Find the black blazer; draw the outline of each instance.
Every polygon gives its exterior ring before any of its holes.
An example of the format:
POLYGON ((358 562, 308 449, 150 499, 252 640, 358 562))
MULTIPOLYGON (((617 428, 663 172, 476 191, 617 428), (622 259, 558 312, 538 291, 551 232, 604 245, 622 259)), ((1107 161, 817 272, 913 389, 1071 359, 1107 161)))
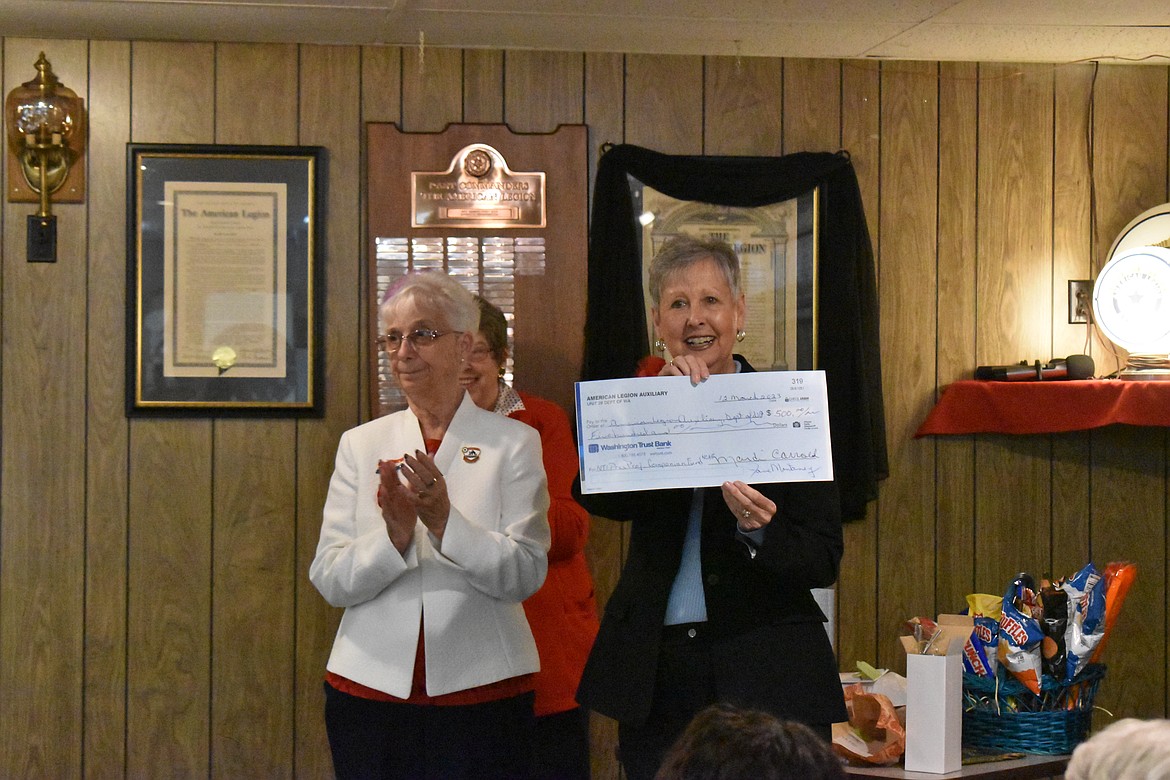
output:
MULTIPOLYGON (((710 636, 714 638, 715 677, 723 698, 733 703, 818 725, 847 720, 836 663, 824 626, 825 618, 809 590, 835 583, 843 547, 839 496, 835 482, 807 482, 754 485, 779 507, 754 555, 736 529, 736 519, 723 501, 720 487, 704 488, 701 533, 701 565, 710 636)), ((619 721, 643 722, 650 712, 666 603, 679 566, 693 489, 677 489, 582 495, 577 484, 574 492, 591 513, 615 520, 632 521, 628 558, 607 607, 576 697, 581 704, 619 721)))

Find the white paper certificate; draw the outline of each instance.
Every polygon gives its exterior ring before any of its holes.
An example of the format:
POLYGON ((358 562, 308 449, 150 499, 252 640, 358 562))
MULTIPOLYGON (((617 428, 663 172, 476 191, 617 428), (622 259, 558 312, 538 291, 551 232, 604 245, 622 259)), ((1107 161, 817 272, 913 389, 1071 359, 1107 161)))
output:
POLYGON ((668 488, 714 486, 733 479, 753 483, 833 480, 827 398, 824 371, 780 371, 714 375, 694 387, 688 377, 661 377, 577 382, 576 399, 581 487, 583 494, 668 488))
POLYGON ((164 209, 164 377, 218 376, 225 371, 212 360, 217 348, 230 348, 233 355, 230 377, 286 377, 287 225, 287 188, 285 183, 221 182, 166 182, 164 209))

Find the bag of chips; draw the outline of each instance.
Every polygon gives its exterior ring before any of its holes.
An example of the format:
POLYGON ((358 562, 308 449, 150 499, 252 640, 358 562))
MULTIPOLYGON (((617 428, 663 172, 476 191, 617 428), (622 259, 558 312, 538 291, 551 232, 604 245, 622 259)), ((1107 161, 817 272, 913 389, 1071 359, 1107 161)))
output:
POLYGON ((981 676, 994 676, 998 662, 997 653, 999 637, 999 622, 1002 611, 1002 597, 979 593, 967 595, 968 613, 973 619, 974 625, 972 632, 963 649, 963 663, 965 671, 981 676))
POLYGON ((1040 646, 1044 636, 1037 619, 1032 616, 1035 599, 1031 576, 1021 574, 1014 579, 1003 597, 1001 617, 999 623, 998 656, 1000 664, 1033 693, 1039 694, 1041 679, 1041 655, 1040 646))
POLYGON ((1112 562, 1107 565, 1104 576, 1105 584, 1105 612, 1103 620, 1104 624, 1101 640, 1093 653, 1091 660, 1096 661, 1100 656, 1110 633, 1114 626, 1122 605, 1131 586, 1136 578, 1137 569, 1136 564, 1129 562, 1112 562))
POLYGON ((1066 669, 1067 678, 1075 677, 1090 660, 1104 635, 1105 589, 1103 581, 1091 562, 1058 586, 1067 594, 1069 615, 1065 643, 1067 656, 1066 669))
POLYGON ((884 694, 868 693, 863 685, 846 686, 843 691, 849 718, 848 722, 834 723, 832 729, 834 750, 854 764, 888 765, 897 762, 905 751, 905 728, 890 698, 884 694))
POLYGON ((1039 599, 1040 611, 1038 620, 1043 636, 1041 644, 1041 663, 1042 673, 1059 682, 1065 680, 1067 668, 1066 632, 1069 626, 1069 610, 1070 604, 1067 592, 1047 583, 1041 590, 1039 599))

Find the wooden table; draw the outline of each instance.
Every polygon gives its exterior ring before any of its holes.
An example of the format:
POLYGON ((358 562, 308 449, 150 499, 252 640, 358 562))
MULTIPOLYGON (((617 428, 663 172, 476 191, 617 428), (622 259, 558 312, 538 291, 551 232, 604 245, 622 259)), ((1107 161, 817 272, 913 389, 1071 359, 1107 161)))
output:
POLYGON ((966 765, 956 772, 941 774, 905 771, 901 766, 879 767, 847 766, 846 770, 848 777, 873 778, 895 778, 899 780, 950 780, 964 778, 981 778, 985 780, 1036 780, 1040 778, 1061 777, 1068 763, 1070 755, 1032 755, 1024 758, 966 765))

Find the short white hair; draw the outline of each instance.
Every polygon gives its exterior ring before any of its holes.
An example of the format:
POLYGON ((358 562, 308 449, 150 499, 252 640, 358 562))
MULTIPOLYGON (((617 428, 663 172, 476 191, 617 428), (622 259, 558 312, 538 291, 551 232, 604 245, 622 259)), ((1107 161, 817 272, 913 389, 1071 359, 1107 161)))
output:
POLYGON ((474 295, 453 278, 440 271, 413 272, 399 280, 387 290, 379 309, 380 320, 384 324, 397 308, 408 301, 412 301, 421 309, 443 320, 444 326, 458 331, 474 333, 479 329, 480 312, 474 295))
POLYGON ((1143 720, 1135 718, 1126 718, 1113 723, 1081 744, 1074 750, 1064 776, 1066 780, 1170 780, 1170 720, 1164 719, 1143 720))

